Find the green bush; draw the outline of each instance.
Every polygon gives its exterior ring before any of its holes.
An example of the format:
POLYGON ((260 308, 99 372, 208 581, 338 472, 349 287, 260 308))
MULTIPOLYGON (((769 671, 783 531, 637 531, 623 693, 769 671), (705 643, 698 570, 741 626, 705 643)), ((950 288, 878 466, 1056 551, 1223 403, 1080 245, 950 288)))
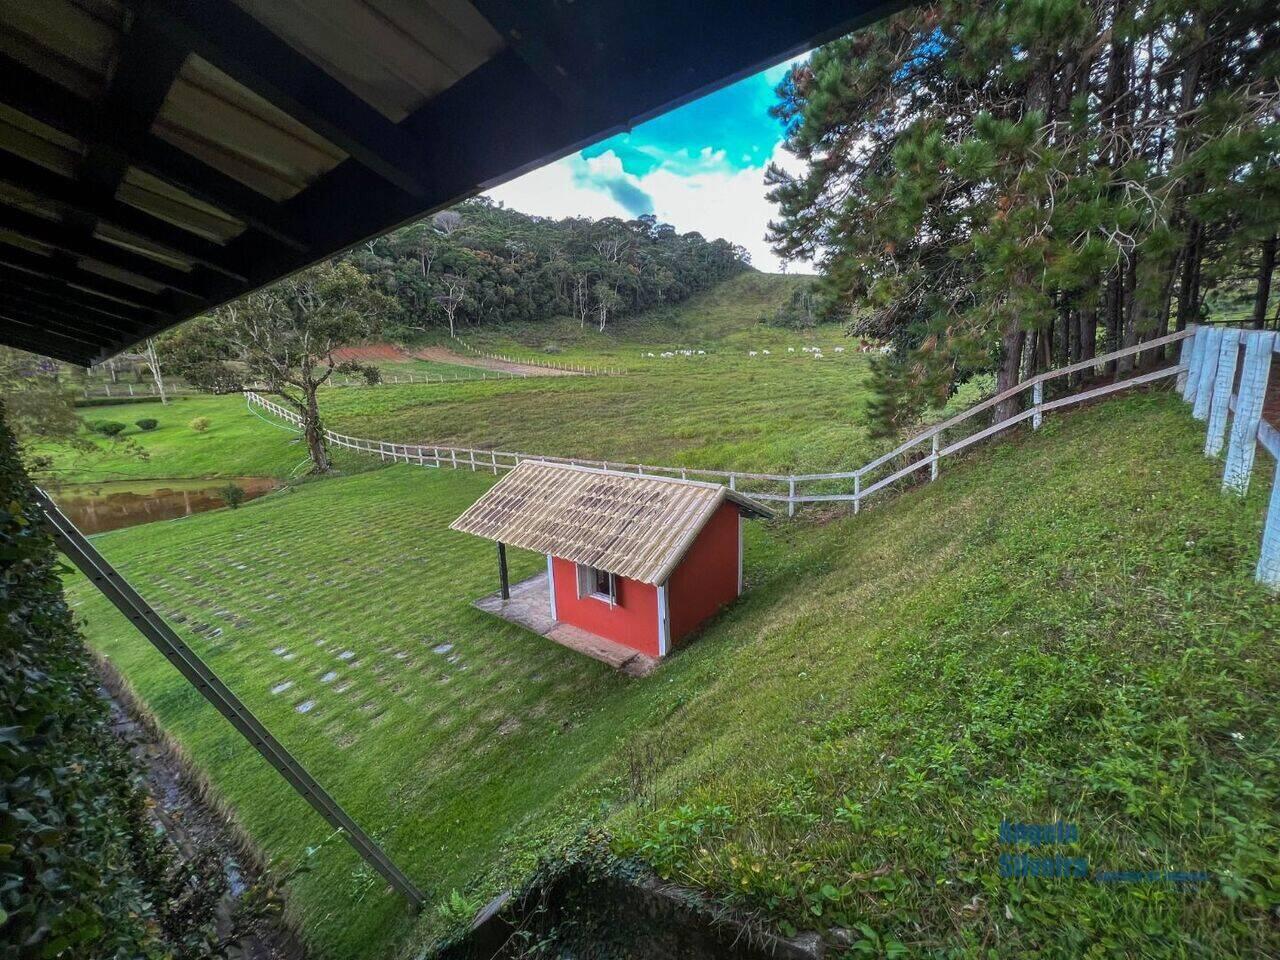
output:
POLYGON ((105 436, 114 437, 122 433, 126 428, 126 424, 115 421, 97 421, 92 424, 92 429, 96 432, 105 436))
POLYGON ((119 406, 127 404, 140 404, 161 403, 159 396, 147 396, 123 397, 100 397, 82 398, 74 400, 74 407, 83 408, 105 406, 119 406))
POLYGON ((153 418, 141 418, 135 422, 139 429, 145 432, 155 430, 159 425, 157 420, 153 418))
POLYGON ((216 928, 216 907, 227 883, 207 850, 185 865, 176 856, 172 843, 154 830, 136 761, 112 730, 107 702, 98 695, 99 679, 62 593, 59 561, 0 407, 0 553, 6 560, 0 570, 0 694, 0 957, 201 957, 226 956, 216 928))
POLYGON ((218 491, 220 497, 226 505, 232 509, 236 509, 244 501, 246 494, 244 489, 234 483, 229 483, 218 491))
POLYGON ((189 427, 194 431, 202 433, 209 429, 211 422, 209 417, 199 416, 189 421, 189 427))

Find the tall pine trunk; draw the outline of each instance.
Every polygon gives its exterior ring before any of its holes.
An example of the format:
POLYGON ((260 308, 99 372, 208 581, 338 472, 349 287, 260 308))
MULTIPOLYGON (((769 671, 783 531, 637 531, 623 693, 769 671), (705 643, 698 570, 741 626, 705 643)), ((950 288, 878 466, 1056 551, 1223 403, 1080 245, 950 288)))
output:
POLYGON ((1255 296, 1252 319, 1252 327, 1259 330, 1264 326, 1277 255, 1277 235, 1273 234, 1263 242, 1255 292, 1255 296))
MULTIPOLYGON (((996 393, 1002 393, 1019 383, 1019 373, 1022 360, 1023 346, 1026 335, 1019 322, 1015 320, 1009 322, 1002 335, 1001 342, 1002 355, 997 373, 996 393)), ((996 405, 993 416, 993 422, 1002 422, 1018 412, 1018 397, 1013 397, 1003 401, 996 405)))

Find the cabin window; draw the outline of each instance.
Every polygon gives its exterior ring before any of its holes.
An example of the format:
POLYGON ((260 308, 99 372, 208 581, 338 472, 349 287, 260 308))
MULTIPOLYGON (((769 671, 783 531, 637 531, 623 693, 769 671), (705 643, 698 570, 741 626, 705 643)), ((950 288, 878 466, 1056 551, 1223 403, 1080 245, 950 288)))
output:
POLYGON ((617 604, 617 592, 616 579, 613 574, 598 568, 579 564, 577 568, 578 574, 578 593, 580 598, 590 596, 613 605, 617 604))

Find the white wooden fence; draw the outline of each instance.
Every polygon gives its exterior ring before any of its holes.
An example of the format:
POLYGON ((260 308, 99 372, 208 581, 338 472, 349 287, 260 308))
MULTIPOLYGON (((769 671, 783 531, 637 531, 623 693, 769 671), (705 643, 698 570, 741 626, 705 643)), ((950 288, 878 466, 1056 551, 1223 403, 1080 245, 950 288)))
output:
POLYGON ((497 354, 481 351, 473 347, 460 337, 454 335, 453 340, 474 356, 507 363, 538 367, 587 376, 622 376, 627 372, 619 368, 600 367, 592 365, 580 365, 534 359, 529 359, 502 354, 497 354))
MULTIPOLYGON (((430 444, 409 444, 353 437, 326 430, 326 438, 334 445, 378 456, 385 461, 499 473, 529 459, 631 472, 641 475, 719 482, 762 501, 785 503, 790 517, 800 505, 816 503, 848 503, 856 513, 874 496, 926 470, 930 481, 939 478, 941 461, 1026 420, 1038 430, 1046 413, 1123 390, 1176 376, 1184 397, 1195 401, 1195 416, 1210 421, 1206 453, 1217 456, 1225 430, 1226 412, 1239 406, 1223 487, 1244 492, 1252 466, 1254 440, 1279 457, 1280 433, 1260 419, 1272 349, 1276 349, 1276 333, 1193 326, 1188 329, 1035 376, 925 430, 856 470, 813 474, 774 474, 663 466, 430 444), (1043 385, 1078 372, 1091 374, 1111 361, 1176 344, 1182 343, 1179 363, 1046 401, 1043 385), (1032 403, 1005 419, 955 438, 954 432, 1005 402, 1016 400, 1029 391, 1032 403), (1227 345, 1245 349, 1244 379, 1238 396, 1230 392, 1237 360, 1227 345)), ((1274 486, 1258 579, 1280 588, 1280 473, 1274 486)), ((246 400, 300 429, 299 415, 255 393, 246 392, 246 400)))
POLYGON ((1276 461, 1256 577, 1273 590, 1280 590, 1280 431, 1262 418, 1270 378, 1273 353, 1280 351, 1280 337, 1276 332, 1215 326, 1196 326, 1190 329, 1194 336, 1184 342, 1180 364, 1187 372, 1178 382, 1183 397, 1192 407, 1192 416, 1207 423, 1204 454, 1217 460, 1226 451, 1222 491, 1242 495, 1248 490, 1258 447, 1262 447, 1276 461))
MULTIPOLYGON (((374 385, 363 379, 332 378, 323 385, 323 389, 361 387, 401 384, 435 384, 476 382, 488 380, 525 379, 530 374, 515 372, 484 370, 477 369, 474 374, 407 374, 385 375, 374 385)), ((120 399, 159 395, 155 383, 104 383, 99 387, 87 387, 82 391, 85 399, 120 399)), ((166 395, 171 397, 199 395, 203 392, 182 384, 166 388, 166 395)))

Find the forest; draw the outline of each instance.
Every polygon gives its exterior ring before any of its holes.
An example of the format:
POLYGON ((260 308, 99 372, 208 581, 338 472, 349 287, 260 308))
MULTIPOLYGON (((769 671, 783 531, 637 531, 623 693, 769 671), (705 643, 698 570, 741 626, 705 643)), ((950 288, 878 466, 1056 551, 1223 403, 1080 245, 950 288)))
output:
MULTIPOLYGON (((772 166, 767 176, 781 215, 771 226, 771 241, 783 257, 815 260, 820 268, 820 311, 843 317, 857 333, 891 340, 898 349, 878 370, 880 424, 890 429, 941 403, 972 373, 996 369, 999 390, 1044 370, 1147 341, 1237 303, 1235 322, 1258 327, 1280 323, 1270 303, 1280 212, 1280 9, 1271 0, 952 0, 911 9, 820 48, 784 77, 773 113, 786 124, 786 146, 808 166, 799 177, 772 166)), ((1141 366, 1162 361, 1160 350, 1141 355, 1141 366)))
POLYGON ((384 333, 406 338, 443 325, 452 334, 467 326, 541 320, 567 314, 602 331, 613 318, 632 314, 656 305, 677 302, 749 267, 749 256, 743 248, 723 239, 709 241, 697 232, 680 233, 648 214, 631 221, 578 217, 559 220, 525 215, 480 197, 364 244, 344 257, 370 278, 373 286, 393 299, 397 308, 384 324, 384 333))

